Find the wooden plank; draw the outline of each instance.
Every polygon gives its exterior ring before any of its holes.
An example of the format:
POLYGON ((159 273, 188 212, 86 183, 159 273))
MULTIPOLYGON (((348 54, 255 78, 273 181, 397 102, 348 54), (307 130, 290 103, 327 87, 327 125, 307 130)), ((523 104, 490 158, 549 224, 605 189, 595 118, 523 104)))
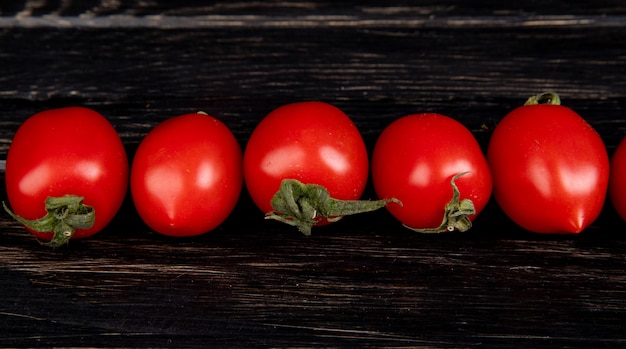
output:
POLYGON ((2 47, 12 47, 0 56, 3 73, 0 79, 1 109, 18 111, 5 116, 5 122, 14 118, 4 129, 4 149, 18 123, 41 107, 85 102, 112 118, 133 119, 131 123, 119 122, 121 135, 135 143, 156 121, 176 114, 200 109, 222 118, 244 140, 258 119, 280 104, 307 99, 327 100, 346 110, 361 126, 370 143, 389 120, 413 112, 438 111, 462 120, 480 135, 481 123, 492 124, 528 96, 544 90, 557 90, 566 104, 577 110, 595 126, 608 126, 601 131, 611 149, 623 135, 622 105, 626 87, 621 77, 626 73, 626 47, 613 44, 626 41, 624 30, 617 28, 598 28, 588 35, 588 29, 568 28, 546 31, 542 29, 487 30, 481 29, 325 29, 284 31, 277 29, 238 29, 152 31, 148 29, 101 29, 88 30, 6 29, 2 47), (121 110, 112 105, 112 100, 132 104, 121 110), (156 118, 141 126, 146 117, 156 118))
POLYGON ((545 1, 533 0, 513 2, 482 0, 469 2, 461 0, 449 0, 445 2, 428 0, 408 1, 395 1, 391 3, 382 3, 378 1, 264 1, 213 1, 209 3, 200 0, 170 1, 134 1, 68 0, 63 1, 45 0, 14 0, 0 3, 0 15, 21 17, 55 15, 72 17, 83 16, 103 16, 115 14, 127 14, 135 16, 165 15, 180 16, 211 15, 217 14, 232 15, 254 15, 279 14, 287 16, 340 14, 365 16, 369 15, 414 16, 471 16, 494 15, 498 16, 517 15, 534 15, 538 14, 551 15, 626 15, 626 7, 621 0, 599 0, 591 2, 577 2, 573 4, 569 1, 560 0, 552 1, 547 5, 545 1))
POLYGON ((4 343, 60 345, 89 345, 105 341, 110 345, 161 345, 170 340, 172 345, 187 346, 213 340, 234 344, 267 343, 297 345, 389 345, 468 346, 515 347, 549 343, 565 347, 593 343, 619 347, 624 341, 621 329, 624 313, 624 243, 603 239, 577 239, 491 238, 474 235, 450 235, 437 238, 367 230, 351 231, 344 228, 322 232, 306 240, 294 233, 260 227, 253 233, 227 226, 223 231, 188 241, 173 241, 153 236, 124 237, 122 231, 94 240, 81 241, 60 252, 3 243, 2 259, 12 267, 4 270, 6 283, 1 305, 7 329, 15 331, 14 322, 25 323, 20 333, 14 333, 4 343), (57 336, 54 329, 71 327, 57 336))

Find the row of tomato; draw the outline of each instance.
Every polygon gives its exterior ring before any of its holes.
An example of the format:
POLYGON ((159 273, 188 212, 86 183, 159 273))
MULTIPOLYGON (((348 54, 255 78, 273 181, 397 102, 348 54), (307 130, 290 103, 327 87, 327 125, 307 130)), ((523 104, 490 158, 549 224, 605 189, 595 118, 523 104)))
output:
POLYGON ((43 111, 28 118, 18 129, 7 154, 5 180, 10 209, 5 203, 5 209, 40 239, 51 246, 62 246, 71 238, 83 238, 102 230, 117 213, 129 187, 137 211, 146 224, 155 231, 169 236, 186 236, 203 234, 219 226, 234 209, 244 183, 253 201, 268 217, 295 226, 304 233, 310 235, 311 227, 331 223, 346 215, 370 211, 384 207, 406 227, 421 232, 466 231, 494 193, 497 203, 512 220, 527 230, 540 233, 579 233, 599 216, 608 190, 618 212, 626 219, 626 145, 619 146, 610 165, 606 149, 598 133, 574 111, 561 105, 557 94, 545 93, 529 99, 525 105, 515 109, 500 121, 493 133, 485 156, 473 135, 464 125, 449 117, 432 113, 408 115, 393 122, 379 135, 370 160, 361 134, 348 116, 336 107, 322 102, 301 102, 281 106, 270 113, 255 127, 243 152, 230 130, 219 120, 203 113, 181 115, 164 121, 149 132, 139 145, 130 167, 122 141, 112 125, 99 113, 83 107, 72 107, 43 111), (360 200, 370 173, 378 200, 360 200))

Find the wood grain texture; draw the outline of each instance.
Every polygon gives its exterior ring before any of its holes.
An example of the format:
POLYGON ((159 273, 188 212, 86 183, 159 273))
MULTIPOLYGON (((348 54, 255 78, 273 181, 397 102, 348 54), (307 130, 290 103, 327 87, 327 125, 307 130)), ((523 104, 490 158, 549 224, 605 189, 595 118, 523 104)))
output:
MULTIPOLYGON (((417 235, 403 228, 383 211, 345 220, 314 231, 310 239, 279 223, 265 221, 244 192, 234 214, 216 231, 191 239, 171 239, 154 234, 140 221, 128 197, 115 221, 102 233, 59 250, 44 249, 7 216, 0 217, 0 347, 252 347, 333 347, 518 348, 522 347, 595 348, 626 348, 626 226, 608 204, 601 216, 586 232, 577 236, 537 236, 514 226, 492 201, 467 234, 417 235)), ((112 120, 131 156, 144 135, 157 123, 175 115, 202 110, 219 118, 231 128, 243 147, 257 122, 276 106, 300 100, 323 100, 337 105, 355 120, 370 150, 383 127, 402 115, 433 110, 459 119, 472 130, 483 147, 488 143, 490 126, 533 93, 554 90, 597 129, 611 153, 625 134, 626 76, 626 6, 620 1, 527 1, 515 2, 415 1, 381 5, 373 1, 343 2, 271 1, 265 2, 141 1, 3 1, 0 5, 0 158, 4 158, 16 128, 29 116, 43 109, 78 104, 94 108, 112 120)), ((370 186, 365 195, 374 196, 370 186)))

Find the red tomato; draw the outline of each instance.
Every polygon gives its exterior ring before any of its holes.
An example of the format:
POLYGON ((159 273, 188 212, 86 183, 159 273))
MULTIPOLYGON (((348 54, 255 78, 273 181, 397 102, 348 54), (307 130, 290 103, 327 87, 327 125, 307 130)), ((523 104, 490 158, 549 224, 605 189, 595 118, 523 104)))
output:
POLYGON ((368 173, 368 154, 360 133, 349 117, 336 107, 322 102, 300 102, 282 106, 269 113, 257 126, 251 135, 244 153, 244 176, 247 188, 254 203, 265 213, 272 212, 271 198, 276 194, 284 179, 294 179, 306 184, 314 184, 325 187, 333 198, 344 200, 356 200, 362 195, 367 181, 368 173))
POLYGON ((236 205, 243 184, 241 148, 230 130, 218 120, 205 114, 198 113, 181 115, 167 120, 158 125, 146 136, 137 149, 132 165, 130 182, 132 196, 139 215, 148 226, 159 233, 170 236, 190 236, 203 234, 219 226, 229 215, 236 205))
MULTIPOLYGON (((114 128, 103 116, 92 110, 81 107, 69 107, 40 112, 27 119, 17 130, 7 155, 6 170, 6 186, 8 198, 14 213, 28 220, 38 219, 46 215, 44 203, 48 197, 61 197, 68 195, 84 197, 84 204, 94 208, 96 220, 90 228, 76 230, 71 238, 82 238, 92 235, 101 230, 109 223, 119 209, 125 196, 128 183, 128 162, 124 147, 114 128)), ((51 240, 54 234, 50 232, 38 232, 31 230, 41 240, 51 240)), ((54 246, 66 243, 68 239, 62 239, 54 246)))
POLYGON ((431 113, 407 115, 393 122, 381 133, 375 145, 372 157, 372 179, 375 191, 380 198, 396 197, 403 205, 388 205, 387 208, 393 216, 409 228, 431 232, 448 231, 458 229, 462 231, 468 229, 471 223, 458 217, 452 217, 455 212, 446 212, 446 208, 453 198, 452 178, 459 175, 454 181, 460 195, 456 201, 464 210, 472 202, 474 207, 466 218, 473 219, 483 209, 489 200, 492 188, 492 180, 488 164, 474 136, 464 125, 453 119, 443 115, 431 113))
MULTIPOLYGON (((587 122, 571 109, 557 104, 531 104, 514 109, 499 122, 492 135, 488 149, 488 157, 494 178, 494 195, 501 208, 513 221, 526 230, 539 233, 579 233, 591 224, 598 216, 603 207, 607 189, 609 174, 609 159, 603 142, 598 134, 587 122)), ((545 94, 530 98, 529 103, 536 103, 537 99, 546 99, 555 103, 559 102, 558 96, 545 94)))
POLYGON ((622 219, 626 220, 626 136, 620 143, 611 157, 611 166, 609 180, 609 193, 610 199, 614 207, 622 219))

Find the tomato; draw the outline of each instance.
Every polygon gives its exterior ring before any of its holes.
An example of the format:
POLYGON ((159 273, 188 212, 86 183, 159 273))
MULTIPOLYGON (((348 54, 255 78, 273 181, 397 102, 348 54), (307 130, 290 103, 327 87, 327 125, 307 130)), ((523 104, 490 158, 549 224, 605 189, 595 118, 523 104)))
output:
POLYGON ((148 226, 159 233, 170 236, 191 236, 203 234, 219 226, 230 214, 237 202, 243 185, 241 148, 229 128, 217 119, 202 113, 177 116, 162 122, 147 134, 140 144, 133 159, 130 182, 132 197, 139 215, 148 226))
MULTIPOLYGON (((8 198, 15 217, 20 216, 23 223, 28 224, 27 220, 36 220, 46 215, 46 201, 49 197, 58 199, 50 205, 53 210, 70 210, 63 213, 67 219, 62 225, 67 229, 53 233, 53 228, 41 221, 33 224, 44 224, 29 230, 41 240, 51 240, 50 245, 57 246, 64 244, 71 238, 82 238, 90 236, 102 230, 112 219, 119 209, 125 196, 128 184, 128 162, 125 150, 121 140, 112 125, 100 114, 90 109, 79 107, 68 107, 39 112, 26 120, 16 132, 7 155, 5 179, 8 198), (78 224, 75 230, 65 226, 70 221, 78 222, 82 219, 77 215, 81 212, 90 212, 91 208, 95 214, 95 221, 85 225, 78 224), (71 211, 80 206, 77 212, 71 211)), ((48 217, 55 216, 52 211, 48 217)))
POLYGON ((308 223, 298 226, 303 233, 308 234, 310 226, 328 223, 330 216, 342 216, 344 212, 331 212, 300 198, 294 199, 291 194, 295 192, 311 197, 312 196, 326 200, 329 196, 338 200, 358 200, 363 193, 368 177, 368 154, 359 130, 347 115, 335 106, 323 102, 311 101, 284 105, 270 112, 257 126, 251 135, 244 153, 244 178, 249 193, 256 206, 270 217, 288 223, 295 217, 283 219, 274 214, 272 202, 275 195, 274 204, 279 200, 280 211, 291 206, 296 215, 303 219, 309 219, 308 223), (282 193, 289 192, 288 198, 278 198, 282 182, 285 189, 282 193), (310 184, 316 187, 302 187, 302 184, 310 184))
POLYGON ((425 232, 442 232, 456 229, 464 231, 470 228, 471 222, 483 209, 489 200, 492 188, 492 179, 488 164, 475 137, 465 126, 450 117, 433 113, 409 115, 396 120, 383 130, 375 144, 372 157, 372 181, 378 197, 385 198, 396 197, 403 205, 387 205, 389 212, 403 224, 412 229, 425 232))
POLYGON ((611 202, 622 219, 626 220, 626 136, 620 143, 613 154, 610 161, 609 189, 608 190, 611 202))
POLYGON ((560 101, 556 94, 546 93, 529 99, 526 105, 514 109, 497 124, 488 147, 488 157, 494 178, 494 196, 501 208, 513 221, 526 230, 539 233, 580 233, 597 218, 603 207, 607 190, 609 174, 609 160, 603 141, 595 130, 579 115, 569 108, 559 105, 560 101), (552 104, 537 104, 544 99, 552 104))

